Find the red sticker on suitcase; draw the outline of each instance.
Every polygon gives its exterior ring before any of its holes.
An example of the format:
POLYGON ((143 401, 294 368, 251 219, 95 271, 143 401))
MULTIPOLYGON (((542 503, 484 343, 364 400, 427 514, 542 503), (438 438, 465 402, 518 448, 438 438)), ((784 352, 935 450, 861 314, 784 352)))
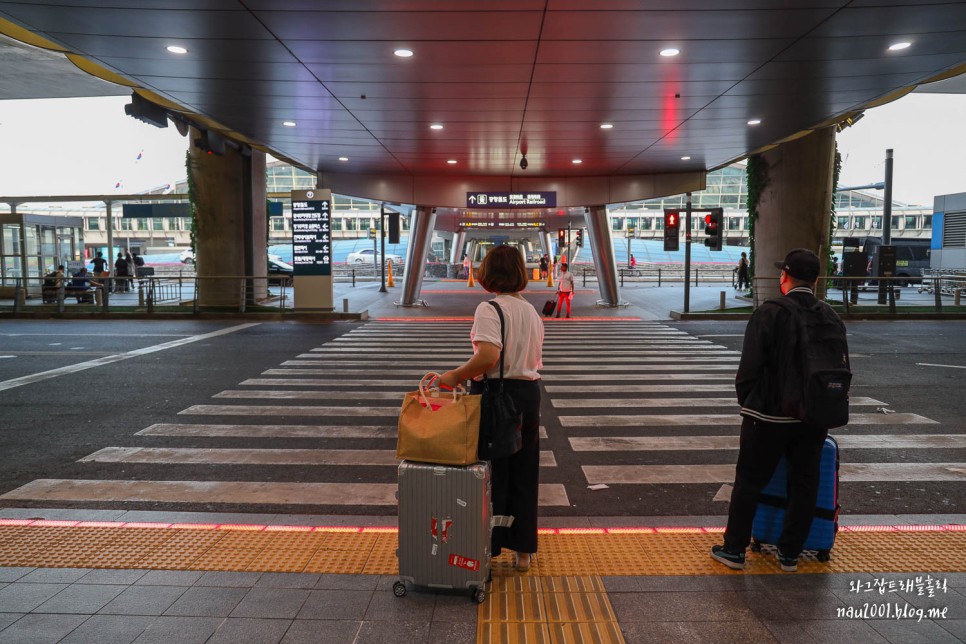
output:
POLYGON ((480 571, 480 561, 453 554, 451 554, 449 558, 449 565, 460 567, 472 571, 480 571))

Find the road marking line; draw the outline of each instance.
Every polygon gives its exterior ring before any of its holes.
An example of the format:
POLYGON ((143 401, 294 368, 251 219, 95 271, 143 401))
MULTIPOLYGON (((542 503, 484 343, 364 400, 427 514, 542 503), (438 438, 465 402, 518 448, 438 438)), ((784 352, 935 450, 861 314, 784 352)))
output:
MULTIPOLYGON (((11 500, 124 502, 259 504, 296 505, 372 506, 395 506, 397 485, 372 483, 306 483, 250 482, 90 480, 53 479, 37 479, 0 497, 11 500)), ((542 506, 570 506, 564 485, 559 484, 540 484, 538 503, 542 506)))
POLYGON ((344 416, 348 417, 361 416, 377 416, 398 418, 401 405, 397 402, 391 406, 383 407, 339 407, 317 406, 269 406, 247 405, 194 405, 178 413, 182 415, 216 415, 239 416, 323 416, 344 416))
POLYGON ((348 392, 340 390, 327 391, 321 390, 313 391, 291 390, 226 390, 213 395, 212 398, 233 399, 272 399, 277 400, 281 399, 304 400, 392 400, 396 401, 401 405, 404 395, 413 388, 404 386, 397 392, 375 391, 352 391, 348 392))
MULTIPOLYGON (((607 437, 572 437, 568 439, 572 449, 577 452, 629 451, 696 451, 730 449, 739 449, 739 436, 659 436, 649 437, 633 436, 629 437, 609 436, 607 437)), ((950 434, 931 434, 907 435, 881 434, 879 435, 855 435, 835 436, 840 448, 847 449, 953 449, 966 448, 966 435, 950 434)))
MULTIPOLYGON (((625 393, 678 393, 683 394, 734 391, 733 385, 696 385, 683 383, 679 385, 625 385, 603 386, 557 386, 551 385, 544 387, 548 392, 625 393)), ((557 408, 624 408, 631 409, 637 406, 648 407, 664 405, 650 405, 647 398, 587 398, 571 399, 551 399, 552 405, 557 408)), ((870 406, 888 404, 876 399, 858 396, 849 398, 852 406, 870 406)), ((730 398, 730 404, 737 405, 737 398, 730 398)), ((680 400, 673 398, 664 398, 661 402, 680 400)), ((725 400, 720 398, 708 399, 711 400, 725 400)))
POLYGON ((915 363, 919 366, 927 366, 949 368, 966 369, 966 366, 958 365, 949 365, 929 363, 915 363))
MULTIPOLYGON (((231 424, 190 424, 160 423, 149 426, 134 435, 165 436, 271 438, 352 438, 375 439, 396 439, 398 434, 397 423, 382 425, 294 425, 272 424, 249 425, 231 424)), ((546 428, 540 425, 538 434, 542 438, 547 438, 546 428)))
POLYGON ((0 392, 13 388, 79 372, 85 370, 181 346, 191 343, 239 331, 259 325, 261 323, 244 323, 216 331, 195 336, 191 336, 156 345, 104 357, 35 374, 0 382, 0 392))
MULTIPOLYGON (((725 415, 700 414, 690 415, 599 415, 577 416, 560 416, 559 421, 563 427, 621 427, 673 425, 681 426, 690 425, 740 425, 743 419, 737 413, 725 415)), ((916 414, 898 413, 889 415, 877 414, 850 414, 849 425, 895 425, 918 424, 939 424, 938 422, 916 414)))
MULTIPOLYGON (((78 462, 174 464, 293 465, 396 466, 400 463, 395 450, 321 449, 262 449, 240 448, 171 448, 127 447, 114 446, 104 448, 78 460, 78 462)), ((540 467, 556 467, 556 461, 551 451, 540 451, 540 467)))
MULTIPOLYGON (((608 485, 627 484, 676 484, 729 483, 734 481, 735 465, 701 464, 702 465, 582 466, 586 481, 590 485, 603 483, 608 485)), ((900 482, 923 481, 966 481, 966 463, 841 463, 840 468, 840 480, 844 482, 900 482)))

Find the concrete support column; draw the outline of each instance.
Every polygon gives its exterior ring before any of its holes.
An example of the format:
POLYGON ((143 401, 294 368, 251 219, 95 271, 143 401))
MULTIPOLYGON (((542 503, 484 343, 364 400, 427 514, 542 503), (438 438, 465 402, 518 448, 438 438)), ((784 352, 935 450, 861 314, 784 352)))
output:
MULTIPOLYGON (((190 151, 197 203, 196 269, 199 280, 197 293, 198 303, 203 306, 239 306, 241 299, 241 277, 255 275, 264 277, 267 273, 267 225, 264 153, 255 151, 249 157, 228 146, 224 155, 211 155, 192 144, 190 151)), ((248 298, 265 294, 264 280, 257 280, 257 285, 248 285, 248 298)), ((193 128, 189 136, 193 140, 201 135, 193 128)))
POLYGON ((613 307, 620 306, 619 286, 613 244, 607 217, 607 210, 605 204, 589 208, 585 213, 585 218, 590 245, 597 270, 598 284, 601 296, 601 302, 604 306, 613 307))
POLYGON ((466 233, 461 230, 454 234, 454 238, 453 245, 451 250, 450 263, 456 264, 462 262, 463 251, 463 247, 465 243, 466 233))
POLYGON ((542 251, 541 255, 546 255, 552 259, 550 233, 545 230, 541 230, 538 234, 540 244, 542 251))
MULTIPOLYGON (((761 156, 766 165, 766 182, 759 202, 754 245, 756 277, 779 277, 780 271, 772 266, 774 262, 783 260, 788 251, 795 248, 807 248, 816 253, 822 261, 820 278, 826 276, 830 209, 833 192, 832 180, 834 168, 835 127, 828 127, 765 152, 761 156)), ((756 281, 756 300, 760 302, 780 294, 777 280, 756 281)), ((820 280, 820 295, 824 280, 820 280)))
POLYGON ((407 248, 406 265, 403 287, 403 294, 399 304, 403 306, 412 306, 416 304, 421 290, 421 285, 425 269, 424 269, 435 225, 436 213, 434 208, 423 206, 418 206, 413 213, 409 244, 407 248))

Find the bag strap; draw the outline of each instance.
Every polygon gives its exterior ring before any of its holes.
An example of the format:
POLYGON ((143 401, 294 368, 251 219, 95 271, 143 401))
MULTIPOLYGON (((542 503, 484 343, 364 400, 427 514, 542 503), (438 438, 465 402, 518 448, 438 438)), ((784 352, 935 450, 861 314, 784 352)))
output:
POLYGON ((504 392, 503 391, 504 363, 505 333, 505 319, 501 308, 494 299, 487 302, 495 308, 500 320, 501 347, 500 354, 500 393, 504 392))

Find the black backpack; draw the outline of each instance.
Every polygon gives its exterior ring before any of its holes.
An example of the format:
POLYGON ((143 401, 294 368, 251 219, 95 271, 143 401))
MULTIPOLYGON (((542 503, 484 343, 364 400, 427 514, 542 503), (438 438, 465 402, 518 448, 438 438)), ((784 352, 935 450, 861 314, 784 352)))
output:
POLYGON ((792 402, 792 408, 783 410, 803 422, 824 429, 829 429, 847 425, 849 418, 849 394, 852 375, 849 364, 846 330, 836 313, 825 302, 817 301, 810 306, 803 306, 790 297, 778 297, 772 301, 788 311, 795 322, 795 346, 789 366, 789 376, 800 388, 799 401, 792 402))

